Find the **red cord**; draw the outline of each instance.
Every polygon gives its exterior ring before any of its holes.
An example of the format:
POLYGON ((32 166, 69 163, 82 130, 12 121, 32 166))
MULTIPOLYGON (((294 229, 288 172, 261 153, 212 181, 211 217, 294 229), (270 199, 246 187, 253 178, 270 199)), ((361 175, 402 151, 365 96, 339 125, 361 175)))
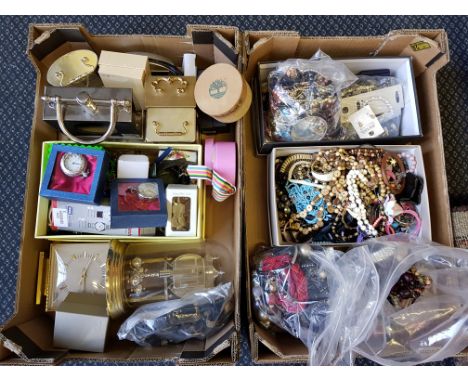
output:
POLYGON ((274 293, 270 293, 268 304, 274 304, 282 306, 288 313, 297 313, 303 310, 302 303, 308 301, 308 296, 307 279, 299 265, 295 263, 292 265, 290 256, 286 255, 281 255, 273 257, 269 257, 262 262, 262 271, 272 271, 285 268, 282 274, 284 277, 278 277, 277 282, 277 289, 274 293), (280 293, 279 287, 286 293, 280 293))

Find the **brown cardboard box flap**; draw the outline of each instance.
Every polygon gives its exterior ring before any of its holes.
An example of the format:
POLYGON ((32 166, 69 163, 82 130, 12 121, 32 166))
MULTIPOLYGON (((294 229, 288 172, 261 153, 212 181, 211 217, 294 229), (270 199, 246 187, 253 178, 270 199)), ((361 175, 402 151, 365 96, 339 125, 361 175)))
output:
POLYGON ((249 82, 256 69, 256 63, 263 61, 269 61, 272 57, 272 53, 274 52, 275 59, 284 60, 295 56, 298 45, 299 44, 300 36, 298 32, 290 31, 264 31, 262 32, 245 32, 245 38, 246 52, 249 57, 244 76, 249 82), (250 42, 253 42, 252 46, 250 46, 250 42))
POLYGON ((413 57, 416 77, 441 58, 448 53, 446 32, 441 29, 435 30, 394 30, 383 36, 319 36, 301 37, 297 32, 287 31, 273 31, 267 32, 249 31, 245 32, 245 41, 247 57, 247 62, 245 76, 249 81, 254 74, 257 63, 261 61, 279 61, 294 57, 307 58, 311 57, 317 49, 321 49, 326 53, 334 57, 375 55, 408 56, 413 57), (347 41, 349 44, 343 45, 343 41, 347 41))
POLYGON ((46 316, 40 316, 21 325, 11 327, 0 332, 0 343, 7 349, 16 355, 16 357, 11 357, 6 363, 20 364, 24 363, 31 364, 53 364, 64 357, 68 353, 63 350, 53 350, 51 341, 53 330, 53 323, 51 319, 46 316))
POLYGON ((413 65, 416 78, 429 67, 433 65, 437 60, 444 56, 448 51, 446 44, 447 39, 445 30, 428 31, 420 30, 395 30, 388 33, 381 45, 375 50, 374 55, 379 55, 386 56, 390 55, 409 56, 413 57, 413 65), (424 36, 425 33, 432 37, 424 36))

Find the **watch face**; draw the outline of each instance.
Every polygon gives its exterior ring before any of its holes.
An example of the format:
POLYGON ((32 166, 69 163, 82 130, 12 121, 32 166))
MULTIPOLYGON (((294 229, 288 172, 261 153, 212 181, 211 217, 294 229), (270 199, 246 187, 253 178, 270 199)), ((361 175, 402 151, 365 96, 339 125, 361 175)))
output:
POLYGON ((158 197, 158 185, 155 183, 143 183, 138 186, 138 194, 140 198, 147 199, 154 199, 158 197))
POLYGON ((87 163, 86 159, 83 155, 75 153, 65 153, 62 158, 62 168, 65 174, 69 176, 76 176, 80 175, 85 176, 85 172, 87 167, 87 163))
POLYGON ((47 292, 47 303, 46 310, 56 310, 61 303, 65 300, 69 293, 100 294, 105 294, 106 276, 106 262, 109 248, 109 244, 103 243, 91 243, 87 244, 55 244, 51 245, 49 288, 47 292))

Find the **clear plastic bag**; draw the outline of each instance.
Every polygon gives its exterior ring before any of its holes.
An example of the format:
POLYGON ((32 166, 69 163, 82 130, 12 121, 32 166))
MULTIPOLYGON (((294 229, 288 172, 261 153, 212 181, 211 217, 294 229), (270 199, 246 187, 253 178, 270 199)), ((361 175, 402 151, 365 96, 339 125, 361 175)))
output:
POLYGON ((325 249, 304 244, 295 246, 264 249, 255 258, 255 269, 252 275, 252 290, 255 303, 255 311, 260 322, 267 327, 272 323, 302 340, 309 348, 309 360, 311 365, 351 365, 356 353, 383 365, 410 365, 441 360, 453 356, 468 346, 468 251, 439 245, 403 234, 372 239, 344 253, 329 248, 325 249), (414 294, 403 293, 404 298, 413 297, 400 306, 393 303, 395 288, 412 268, 430 282, 423 290, 410 278, 409 288, 414 294), (298 287, 313 293, 297 293, 298 287), (302 282, 298 282, 298 273, 303 275, 302 282))
POLYGON ((456 354, 468 346, 468 251, 444 246, 403 235, 395 235, 372 240, 349 251, 334 262, 334 278, 328 277, 329 293, 329 308, 328 312, 318 311, 313 313, 306 343, 309 349, 309 360, 312 365, 353 364, 352 351, 383 365, 410 365, 441 360, 456 354), (405 272, 413 266, 421 273, 429 277, 432 284, 412 304, 402 309, 392 305, 388 299, 389 293, 405 272), (315 316, 322 319, 323 328, 312 325, 315 316))
POLYGON ((270 129, 268 133, 270 139, 276 141, 318 141, 326 139, 336 139, 339 135, 340 129, 338 124, 340 117, 340 93, 342 89, 352 84, 357 78, 344 64, 334 60, 319 50, 311 59, 289 59, 279 64, 276 69, 268 75, 268 86, 270 94, 270 102, 271 120, 269 125, 270 129))
POLYGON ((169 342, 174 343, 179 343, 189 339, 204 339, 218 332, 228 321, 233 311, 232 298, 233 294, 232 283, 228 282, 213 288, 200 291, 187 295, 180 299, 147 304, 140 307, 122 324, 117 334, 120 340, 124 339, 136 342, 139 346, 156 346, 163 345, 169 342))
POLYGON ((341 91, 341 99, 342 109, 340 122, 341 126, 340 140, 352 140, 359 139, 357 132, 349 121, 348 117, 365 106, 369 105, 377 118, 384 131, 379 137, 396 137, 401 135, 401 124, 402 110, 405 106, 403 88, 402 84, 398 78, 391 76, 380 76, 358 75, 358 79, 351 85, 341 91))

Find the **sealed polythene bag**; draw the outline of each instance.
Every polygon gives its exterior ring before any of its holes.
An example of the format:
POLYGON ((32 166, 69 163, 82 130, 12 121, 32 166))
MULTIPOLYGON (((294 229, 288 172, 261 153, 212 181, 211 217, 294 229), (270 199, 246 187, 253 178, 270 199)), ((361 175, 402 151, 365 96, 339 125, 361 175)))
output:
POLYGON ((352 84, 357 78, 343 63, 334 60, 320 50, 310 59, 289 59, 278 64, 275 70, 268 75, 268 85, 270 96, 271 123, 267 133, 272 141, 315 141, 335 139, 339 139, 341 130, 338 123, 340 118, 340 94, 342 89, 352 84))
POLYGON ((468 251, 444 246, 416 239, 406 235, 394 235, 371 240, 345 253, 303 245, 263 251, 257 258, 253 277, 255 310, 261 322, 270 322, 301 339, 309 347, 309 360, 311 365, 351 365, 355 353, 384 365, 411 365, 440 360, 457 354, 468 346, 468 251), (282 264, 271 266, 271 258, 283 255, 282 264), (286 311, 292 303, 296 311, 286 311), (308 291, 299 295, 298 290, 308 291), (295 272, 290 271, 295 264, 295 272))

